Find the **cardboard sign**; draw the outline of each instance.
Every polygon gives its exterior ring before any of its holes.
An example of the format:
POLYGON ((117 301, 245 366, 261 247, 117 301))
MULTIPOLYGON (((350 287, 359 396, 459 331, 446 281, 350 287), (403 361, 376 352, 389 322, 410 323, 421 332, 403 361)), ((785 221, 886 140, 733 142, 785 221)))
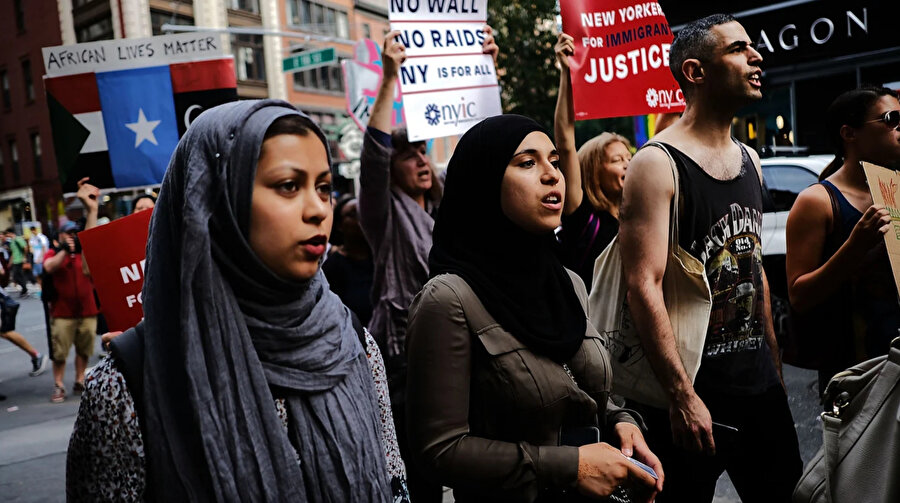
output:
POLYGON ((890 213, 892 227, 884 237, 890 263, 894 276, 895 284, 900 292, 900 192, 900 173, 866 162, 862 162, 863 166, 874 203, 885 207, 890 213))
POLYGON ((576 120, 684 111, 685 103, 683 95, 669 68, 669 52, 673 37, 659 3, 630 0, 560 0, 563 31, 574 38, 575 53, 569 60, 576 120))
MULTIPOLYGON (((375 100, 383 78, 383 72, 380 48, 370 39, 364 39, 356 43, 354 54, 354 59, 341 61, 345 84, 346 110, 359 129, 364 132, 368 123, 375 100)), ((392 127, 396 127, 403 123, 402 99, 399 84, 395 87, 395 97, 392 106, 392 127)))
POLYGON ((492 57, 481 52, 485 35, 482 30, 487 18, 487 0, 391 0, 389 14, 391 29, 401 32, 396 39, 406 47, 407 58, 400 70, 400 85, 402 90, 404 113, 410 142, 462 134, 479 121, 502 113, 500 91, 492 57))
POLYGON ((88 262, 94 286, 100 299, 101 308, 111 331, 123 331, 136 325, 143 317, 141 293, 144 275, 145 253, 152 210, 145 210, 129 216, 121 218, 105 225, 79 232, 78 237, 81 242, 85 258, 88 262))

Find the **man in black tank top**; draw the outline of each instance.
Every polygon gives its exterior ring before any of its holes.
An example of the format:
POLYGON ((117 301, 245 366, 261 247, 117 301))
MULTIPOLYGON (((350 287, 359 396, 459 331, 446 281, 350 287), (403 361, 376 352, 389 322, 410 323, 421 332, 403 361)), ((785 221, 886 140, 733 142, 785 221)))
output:
POLYGON ((761 260, 760 228, 762 221, 761 173, 757 154, 733 138, 730 132, 733 115, 741 107, 760 98, 760 56, 743 27, 729 15, 715 15, 692 23, 680 31, 670 50, 670 65, 688 103, 682 118, 653 139, 664 145, 675 161, 680 182, 679 245, 703 264, 710 290, 712 308, 699 372, 693 384, 685 371, 677 351, 661 285, 667 264, 670 203, 675 194, 668 155, 660 148, 644 148, 632 159, 625 188, 619 233, 631 312, 653 370, 669 397, 669 411, 633 403, 650 425, 647 440, 666 470, 664 487, 656 501, 711 502, 720 473, 726 469, 743 502, 788 502, 802 469, 797 438, 781 377, 781 365, 771 317, 767 282, 761 260))

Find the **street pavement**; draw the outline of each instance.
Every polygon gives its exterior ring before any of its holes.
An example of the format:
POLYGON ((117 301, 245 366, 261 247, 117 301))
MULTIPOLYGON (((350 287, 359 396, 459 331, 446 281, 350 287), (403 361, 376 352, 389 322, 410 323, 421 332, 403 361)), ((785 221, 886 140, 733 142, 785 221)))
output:
MULTIPOLYGON (((42 375, 34 378, 27 375, 31 368, 30 358, 22 351, 7 341, 0 339, 0 393, 8 397, 0 403, 0 500, 11 502, 65 502, 65 453, 78 407, 78 398, 71 395, 71 387, 74 373, 74 352, 68 357, 65 384, 70 394, 63 404, 52 404, 49 399, 54 385, 50 368, 42 375)), ((785 375, 790 403, 798 434, 804 464, 809 461, 821 445, 821 432, 818 420, 820 409, 816 395, 816 373, 785 366, 785 375)), ((17 321, 17 329, 38 351, 47 352, 48 345, 42 304, 36 296, 22 299, 17 321)), ((731 503, 741 501, 724 474, 717 488, 715 503, 731 503)), ((97 364, 100 347, 98 336, 94 356, 90 359, 89 366, 97 364)), ((452 492, 445 490, 444 502, 453 502, 452 492)), ((18 293, 10 288, 7 293, 18 299, 18 293)))

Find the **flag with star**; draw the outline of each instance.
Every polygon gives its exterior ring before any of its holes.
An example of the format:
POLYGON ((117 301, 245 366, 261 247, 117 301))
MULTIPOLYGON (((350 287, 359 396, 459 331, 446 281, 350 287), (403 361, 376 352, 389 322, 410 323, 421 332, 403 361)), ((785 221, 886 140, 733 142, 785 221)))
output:
POLYGON ((101 188, 122 188, 146 186, 160 183, 180 137, 203 110, 237 99, 236 79, 232 57, 205 60, 49 77, 44 78, 59 174, 64 193, 77 191, 77 181, 88 176, 91 183, 101 188))

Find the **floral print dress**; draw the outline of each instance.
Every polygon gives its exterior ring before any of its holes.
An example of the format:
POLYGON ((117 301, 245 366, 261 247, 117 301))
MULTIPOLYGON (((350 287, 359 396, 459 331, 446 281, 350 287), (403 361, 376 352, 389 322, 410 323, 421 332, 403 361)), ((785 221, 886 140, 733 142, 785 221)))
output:
MULTIPOLYGON (((133 398, 126 385, 124 376, 116 367, 113 358, 107 357, 86 377, 84 391, 68 450, 67 461, 67 500, 72 501, 142 501, 145 486, 144 445, 133 398)), ((375 386, 380 413, 384 453, 391 480, 393 503, 409 503, 405 466, 400 456, 389 398, 385 368, 381 354, 373 338, 366 329, 365 334, 365 347, 375 386)), ((274 407, 287 432, 288 414, 283 399, 275 399, 274 407)))

